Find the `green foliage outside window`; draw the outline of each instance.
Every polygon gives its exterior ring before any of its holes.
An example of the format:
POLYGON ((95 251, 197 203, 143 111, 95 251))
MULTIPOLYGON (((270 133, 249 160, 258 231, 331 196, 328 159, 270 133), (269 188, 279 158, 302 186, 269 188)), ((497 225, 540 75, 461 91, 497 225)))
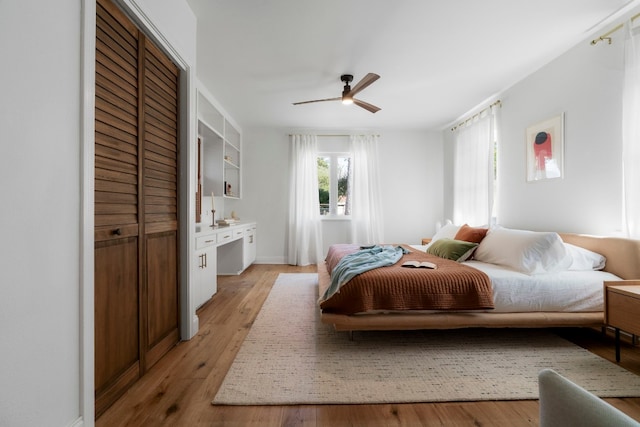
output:
POLYGON ((330 201, 329 190, 330 189, 329 168, 328 159, 322 157, 318 157, 317 161, 318 169, 318 176, 319 198, 320 205, 324 204, 328 205, 330 201))
POLYGON ((326 215, 330 214, 331 208, 331 203, 338 204, 332 208, 337 215, 349 215, 351 210, 350 199, 349 177, 351 173, 351 159, 347 156, 340 156, 332 155, 317 158, 318 187, 320 210, 321 215, 326 215), (334 181, 333 185, 337 185, 337 196, 332 203, 331 199, 332 175, 333 174, 334 181), (334 161, 333 172, 331 162, 334 161))

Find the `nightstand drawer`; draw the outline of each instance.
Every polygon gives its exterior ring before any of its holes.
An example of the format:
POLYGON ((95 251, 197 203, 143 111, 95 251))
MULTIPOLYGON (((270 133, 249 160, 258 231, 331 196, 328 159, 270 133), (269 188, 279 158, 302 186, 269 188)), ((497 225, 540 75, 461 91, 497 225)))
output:
POLYGON ((622 287, 607 287, 605 314, 606 314, 605 320, 606 324, 612 327, 620 329, 633 334, 640 335, 640 294, 636 294, 624 292, 622 287))
POLYGON ((640 280, 625 280, 621 281, 604 281, 604 316, 605 324, 611 327, 615 328, 615 356, 616 362, 620 362, 620 330, 636 335, 640 335, 640 280))

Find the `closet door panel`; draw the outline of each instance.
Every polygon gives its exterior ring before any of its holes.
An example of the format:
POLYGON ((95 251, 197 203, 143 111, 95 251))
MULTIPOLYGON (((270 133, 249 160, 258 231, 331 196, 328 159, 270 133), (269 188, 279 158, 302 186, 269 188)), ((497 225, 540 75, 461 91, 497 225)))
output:
POLYGON ((96 417, 101 414, 139 378, 143 371, 140 350, 140 314, 139 199, 139 153, 138 149, 139 129, 137 42, 138 31, 117 7, 108 1, 99 0, 96 5, 96 85, 95 108, 95 219, 95 272, 94 279, 95 323, 95 401, 96 417))
POLYGON ((147 282, 148 286, 147 293, 148 308, 147 319, 147 350, 146 364, 148 368, 156 363, 159 358, 178 342, 179 315, 178 308, 179 300, 177 282, 178 274, 176 261, 177 257, 177 240, 175 231, 146 234, 146 246, 147 282))
POLYGON ((137 236, 95 243, 95 278, 94 282, 95 304, 95 376, 96 412, 100 413, 127 388, 139 378, 141 369, 139 361, 138 260, 137 255, 138 241, 137 236))
POLYGON ((146 62, 146 68, 149 72, 147 86, 149 90, 154 92, 160 97, 158 105, 163 105, 162 99, 169 103, 173 103, 173 94, 177 93, 178 89, 178 82, 176 78, 177 74, 175 65, 167 58, 162 58, 158 55, 164 55, 156 46, 152 46, 149 50, 153 50, 152 55, 146 62))
POLYGON ((137 38, 138 30, 136 26, 109 0, 98 0, 96 5, 97 13, 97 29, 109 34, 111 38, 119 42, 118 44, 128 53, 131 63, 136 63, 138 48, 137 38))
MULTIPOLYGON (((137 48, 139 33, 135 26, 110 2, 99 1, 96 5, 97 10, 96 23, 96 64, 95 133, 95 212, 96 242, 101 239, 122 236, 123 227, 138 224, 138 123, 139 119, 138 106, 138 73, 137 48)), ((132 227, 127 227, 127 233, 132 234, 132 227)))
POLYGON ((144 116, 143 193, 144 207, 140 214, 144 220, 145 233, 146 275, 145 305, 147 324, 146 332, 146 353, 145 366, 150 367, 179 340, 178 225, 178 152, 177 148, 178 132, 178 68, 147 38, 145 46, 143 102, 144 116))
MULTIPOLYGON (((99 138, 98 143, 103 147, 112 148, 120 151, 125 154, 130 154, 136 156, 138 152, 137 147, 137 133, 129 133, 120 130, 108 121, 103 120, 101 121, 96 121, 96 126, 95 130, 96 134, 99 138)), ((120 159, 110 162, 114 168, 124 168, 121 170, 135 173, 137 165, 132 168, 127 165, 119 165, 120 159)), ((96 102, 102 102, 102 99, 97 93, 96 98, 96 102)), ((109 162, 109 158, 105 157, 104 161, 109 162)))
POLYGON ((164 155, 171 156, 175 157, 177 153, 174 152, 175 148, 171 142, 161 138, 149 132, 146 136, 151 151, 157 152, 164 155))

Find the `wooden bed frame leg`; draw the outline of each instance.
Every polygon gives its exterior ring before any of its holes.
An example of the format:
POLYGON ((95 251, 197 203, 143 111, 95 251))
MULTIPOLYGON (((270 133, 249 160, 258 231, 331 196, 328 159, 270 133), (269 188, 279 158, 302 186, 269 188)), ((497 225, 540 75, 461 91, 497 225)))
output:
POLYGON ((348 335, 349 341, 353 341, 353 330, 349 330, 348 333, 348 335))

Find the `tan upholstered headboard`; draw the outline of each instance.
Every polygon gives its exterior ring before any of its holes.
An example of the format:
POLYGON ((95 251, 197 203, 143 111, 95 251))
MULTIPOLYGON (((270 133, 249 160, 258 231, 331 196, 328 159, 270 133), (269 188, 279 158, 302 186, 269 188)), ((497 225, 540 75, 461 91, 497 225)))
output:
POLYGON ((585 248, 603 255, 606 257, 606 265, 604 270, 614 274, 624 279, 640 279, 640 240, 612 237, 602 237, 578 234, 564 233, 559 233, 564 242, 585 248))

